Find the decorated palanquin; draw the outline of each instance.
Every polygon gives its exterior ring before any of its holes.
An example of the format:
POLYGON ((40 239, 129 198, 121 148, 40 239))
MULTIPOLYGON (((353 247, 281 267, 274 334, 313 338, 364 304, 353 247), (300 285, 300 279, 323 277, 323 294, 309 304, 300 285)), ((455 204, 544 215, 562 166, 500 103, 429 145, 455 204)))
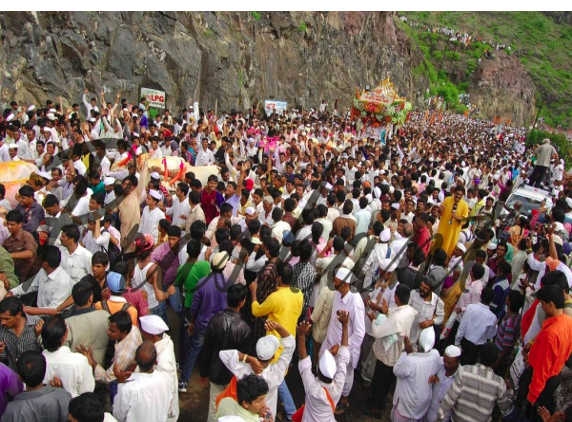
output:
POLYGON ((0 180, 6 189, 6 199, 8 199, 14 208, 17 204, 16 195, 20 187, 28 181, 33 174, 38 172, 38 168, 33 164, 19 160, 15 161, 0 162, 0 180))
POLYGON ((162 177, 161 183, 170 190, 174 190, 177 182, 184 181, 185 172, 193 172, 196 178, 200 180, 203 185, 206 185, 208 177, 212 174, 219 176, 220 170, 217 166, 193 166, 181 158, 176 156, 168 156, 161 158, 148 158, 147 154, 142 154, 141 157, 142 166, 141 175, 146 184, 149 179, 150 172, 158 172, 162 177))
POLYGON ((364 124, 373 126, 375 127, 386 123, 403 124, 412 108, 411 103, 405 98, 399 96, 389 78, 387 78, 380 83, 377 87, 371 90, 367 90, 357 91, 353 103, 351 111, 351 116, 353 120, 361 119, 364 124))

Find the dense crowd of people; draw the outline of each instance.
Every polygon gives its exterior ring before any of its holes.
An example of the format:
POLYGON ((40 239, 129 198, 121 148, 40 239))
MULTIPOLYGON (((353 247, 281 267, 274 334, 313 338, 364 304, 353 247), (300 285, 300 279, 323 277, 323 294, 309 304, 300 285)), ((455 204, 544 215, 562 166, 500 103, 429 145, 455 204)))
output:
POLYGON ((370 128, 328 110, 325 101, 317 110, 288 110, 282 115, 262 116, 254 110, 221 114, 188 108, 175 115, 121 99, 90 98, 85 92, 82 103, 66 109, 61 102, 26 106, 13 101, 0 117, 0 166, 32 163, 38 167, 11 197, 8 187, 0 183, 0 412, 2 421, 178 421, 180 394, 187 394, 194 371, 209 390, 208 416, 193 415, 192 420, 225 421, 332 421, 348 417, 390 418, 394 421, 572 421, 571 395, 572 311, 570 258, 572 223, 572 180, 565 173, 564 161, 548 140, 533 148, 525 145, 525 131, 448 113, 412 112, 404 124, 370 128), (529 184, 547 199, 532 205, 506 201, 520 184, 529 184), (170 173, 165 160, 179 158, 180 168, 170 173), (296 402, 291 391, 304 390, 304 402, 296 402))

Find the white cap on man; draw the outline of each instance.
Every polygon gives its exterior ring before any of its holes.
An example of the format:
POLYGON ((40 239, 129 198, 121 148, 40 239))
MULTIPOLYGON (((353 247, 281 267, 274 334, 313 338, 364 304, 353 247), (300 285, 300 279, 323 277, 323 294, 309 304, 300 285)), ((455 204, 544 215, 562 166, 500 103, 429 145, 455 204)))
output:
POLYGON ((149 192, 149 195, 154 199, 158 201, 160 201, 163 199, 162 195, 160 191, 151 189, 149 192))
POLYGON ((337 365, 334 357, 329 350, 325 350, 322 354, 319 359, 319 369, 321 374, 326 378, 333 379, 335 375, 337 369, 337 365))
POLYGON ((461 356, 461 350, 458 346, 452 345, 451 345, 447 347, 444 352, 444 355, 448 357, 456 358, 461 356))
POLYGON ((165 332, 169 331, 169 328, 163 319, 157 315, 152 314, 146 315, 140 317, 139 319, 142 331, 152 335, 159 335, 165 332))
POLYGON ((256 352, 258 359, 263 361, 267 361, 273 358, 275 354, 279 347, 279 340, 273 335, 266 335, 258 340, 256 344, 256 352))
POLYGON ((335 278, 339 279, 348 284, 350 284, 352 279, 352 275, 351 271, 347 268, 343 267, 341 267, 336 271, 335 278))

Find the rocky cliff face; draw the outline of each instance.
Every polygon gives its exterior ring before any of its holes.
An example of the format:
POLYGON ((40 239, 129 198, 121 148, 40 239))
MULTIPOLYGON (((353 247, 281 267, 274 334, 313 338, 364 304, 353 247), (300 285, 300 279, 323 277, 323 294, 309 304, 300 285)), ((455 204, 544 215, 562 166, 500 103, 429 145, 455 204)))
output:
MULTIPOLYGON (((268 98, 280 99, 307 107, 316 106, 323 97, 332 105, 338 99, 341 110, 349 105, 357 87, 374 86, 385 77, 390 76, 400 94, 420 105, 429 81, 423 76, 414 76, 411 70, 420 63, 421 55, 412 47, 406 35, 396 27, 394 13, 330 12, 319 13, 303 12, 244 13, 232 12, 201 13, 197 12, 111 12, 35 13, 0 13, 0 82, 3 101, 14 98, 24 102, 42 102, 62 96, 66 105, 79 101, 84 88, 97 93, 104 87, 108 101, 119 91, 130 100, 136 99, 140 86, 165 90, 169 108, 177 109, 198 99, 202 106, 221 110, 246 109, 268 98)), ((525 95, 505 95, 507 90, 517 92, 520 87, 511 87, 502 82, 502 63, 491 81, 474 80, 475 93, 487 99, 494 95, 498 104, 507 101, 508 107, 517 102, 529 106, 532 93, 527 90, 525 95)), ((489 72, 484 67, 477 78, 488 78, 489 72)), ((486 110, 492 115, 498 114, 498 105, 486 110)), ((518 62, 510 65, 518 69, 518 62)))

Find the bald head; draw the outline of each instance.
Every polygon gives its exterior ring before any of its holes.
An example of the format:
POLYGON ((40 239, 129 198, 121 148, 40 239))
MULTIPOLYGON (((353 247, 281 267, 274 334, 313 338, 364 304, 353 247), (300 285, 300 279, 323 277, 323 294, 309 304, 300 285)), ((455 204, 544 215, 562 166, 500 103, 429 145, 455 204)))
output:
POLYGON ((146 340, 137 348, 136 352, 135 359, 142 373, 143 372, 151 372, 156 362, 157 355, 155 347, 152 341, 146 340))

